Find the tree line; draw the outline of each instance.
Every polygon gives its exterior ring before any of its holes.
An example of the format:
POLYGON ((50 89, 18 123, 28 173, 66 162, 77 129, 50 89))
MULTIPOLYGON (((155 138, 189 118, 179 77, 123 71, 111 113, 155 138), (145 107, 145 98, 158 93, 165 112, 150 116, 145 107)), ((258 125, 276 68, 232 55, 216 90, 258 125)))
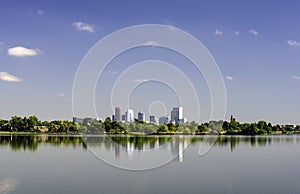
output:
POLYGON ((214 134, 237 135, 257 135, 280 134, 300 133, 300 125, 273 125, 262 120, 255 123, 240 123, 234 120, 229 121, 211 121, 200 124, 193 122, 181 124, 176 124, 170 123, 158 125, 137 120, 131 123, 126 123, 113 121, 108 117, 103 121, 100 120, 84 118, 79 122, 73 122, 65 120, 43 121, 39 120, 37 116, 21 117, 15 116, 8 120, 0 119, 0 131, 15 132, 35 132, 58 133, 70 133, 93 134, 99 134, 103 133, 112 134, 182 134, 214 134))
POLYGON ((1 131, 14 132, 41 132, 42 128, 40 127, 43 127, 43 129, 47 129, 43 132, 57 133, 76 132, 78 131, 78 126, 74 123, 70 121, 64 120, 45 121, 41 121, 38 117, 34 115, 34 116, 25 117, 13 116, 10 120, 6 120, 0 119, 0 129, 1 131))

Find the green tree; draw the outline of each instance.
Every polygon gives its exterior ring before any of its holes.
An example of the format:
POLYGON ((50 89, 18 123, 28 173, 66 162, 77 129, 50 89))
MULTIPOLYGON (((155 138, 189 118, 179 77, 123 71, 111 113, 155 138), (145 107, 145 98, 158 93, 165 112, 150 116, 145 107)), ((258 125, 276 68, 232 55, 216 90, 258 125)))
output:
POLYGON ((162 124, 159 128, 157 132, 162 133, 169 132, 168 127, 166 124, 162 124))
POLYGON ((111 118, 109 117, 108 116, 105 120, 104 124, 105 130, 108 134, 112 129, 111 118))

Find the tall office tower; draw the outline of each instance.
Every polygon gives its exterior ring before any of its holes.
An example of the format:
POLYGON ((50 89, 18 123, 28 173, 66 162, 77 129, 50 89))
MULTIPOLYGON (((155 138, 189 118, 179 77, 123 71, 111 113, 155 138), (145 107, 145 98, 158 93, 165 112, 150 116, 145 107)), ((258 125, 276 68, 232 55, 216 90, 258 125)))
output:
POLYGON ((153 124, 158 124, 157 119, 154 115, 151 115, 149 118, 149 122, 153 124))
POLYGON ((115 107, 115 120, 117 121, 121 121, 122 119, 121 111, 120 107, 115 107))
POLYGON ((181 107, 174 107, 172 111, 171 112, 171 121, 173 121, 177 124, 179 123, 183 123, 183 108, 181 107))
POLYGON ((162 124, 168 124, 169 122, 169 116, 167 115, 168 116, 163 116, 159 118, 159 122, 160 126, 162 124))
POLYGON ((144 121, 145 123, 145 114, 141 111, 139 112, 138 113, 138 120, 140 121, 144 121))
POLYGON ((132 109, 128 109, 125 113, 125 121, 128 122, 134 122, 134 111, 132 109))

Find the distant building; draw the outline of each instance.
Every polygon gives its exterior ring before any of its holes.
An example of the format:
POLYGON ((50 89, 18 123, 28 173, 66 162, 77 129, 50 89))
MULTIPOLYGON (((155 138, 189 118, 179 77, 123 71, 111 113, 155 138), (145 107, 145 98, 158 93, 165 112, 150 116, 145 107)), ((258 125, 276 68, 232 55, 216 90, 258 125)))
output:
POLYGON ((183 118, 183 123, 187 123, 188 121, 188 119, 187 118, 183 118))
POLYGON ((48 128, 45 126, 35 126, 34 129, 42 133, 44 133, 48 132, 48 128))
POLYGON ((183 123, 184 122, 183 113, 183 108, 181 107, 174 107, 172 111, 171 112, 171 122, 175 122, 175 124, 183 123))
POLYGON ((73 119, 72 119, 74 123, 77 122, 82 122, 83 120, 83 118, 73 117, 73 119))
POLYGON ((159 118, 159 122, 160 126, 162 124, 168 124, 170 121, 169 116, 163 116, 159 118))
POLYGON ((233 115, 231 115, 230 120, 230 122, 236 122, 236 118, 233 117, 233 115))
POLYGON ((157 118, 153 115, 152 114, 149 118, 149 122, 153 124, 158 124, 158 122, 157 118))
POLYGON ((115 120, 117 121, 121 121, 122 119, 121 111, 120 107, 115 107, 115 120))
POLYGON ((134 122, 134 111, 132 109, 128 109, 125 113, 125 121, 128 122, 134 122))
POLYGON ((115 115, 112 115, 111 119, 113 120, 111 121, 116 121, 116 119, 115 115))
POLYGON ((126 114, 122 115, 122 121, 126 121, 126 115, 124 115, 126 114))
POLYGON ((145 123, 145 114, 141 111, 139 112, 138 113, 138 120, 140 121, 144 121, 145 123))

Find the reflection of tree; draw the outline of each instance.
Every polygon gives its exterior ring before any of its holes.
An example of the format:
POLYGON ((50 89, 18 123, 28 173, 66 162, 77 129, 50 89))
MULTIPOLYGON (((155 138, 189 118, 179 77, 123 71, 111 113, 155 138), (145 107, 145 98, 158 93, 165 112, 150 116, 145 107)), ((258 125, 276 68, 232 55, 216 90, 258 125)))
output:
POLYGON ((257 139, 256 136, 251 136, 251 140, 250 143, 251 141, 251 146, 255 146, 256 144, 257 139))
MULTIPOLYGON (((86 149, 90 146, 99 148, 103 148, 108 151, 115 150, 117 157, 123 152, 130 152, 134 150, 141 152, 151 149, 157 149, 158 147, 168 145, 172 153, 180 153, 182 148, 185 148, 189 142, 194 146, 198 146, 204 141, 209 141, 217 136, 194 136, 182 135, 178 136, 156 135, 88 135, 84 136, 68 135, 51 135, 46 134, 42 135, 0 135, 0 146, 8 146, 14 151, 19 151, 23 150, 28 151, 36 151, 41 144, 49 145, 57 147, 67 147, 71 146, 76 147, 81 147, 82 149, 86 149)), ((300 142, 300 136, 232 136, 220 135, 213 146, 226 147, 233 151, 241 144, 245 145, 264 147, 273 143, 278 144, 295 144, 300 142)))
POLYGON ((73 146, 82 145, 82 142, 81 137, 77 136, 55 136, 41 135, 37 136, 31 135, 3 135, 5 136, 0 136, 0 145, 9 145, 11 149, 11 150, 16 151, 25 150, 32 151, 36 151, 38 148, 39 144, 48 144, 56 146, 64 146, 68 147, 69 146, 73 146))
POLYGON ((258 145, 263 147, 266 146, 267 142, 267 138, 265 137, 258 137, 257 139, 258 145))

